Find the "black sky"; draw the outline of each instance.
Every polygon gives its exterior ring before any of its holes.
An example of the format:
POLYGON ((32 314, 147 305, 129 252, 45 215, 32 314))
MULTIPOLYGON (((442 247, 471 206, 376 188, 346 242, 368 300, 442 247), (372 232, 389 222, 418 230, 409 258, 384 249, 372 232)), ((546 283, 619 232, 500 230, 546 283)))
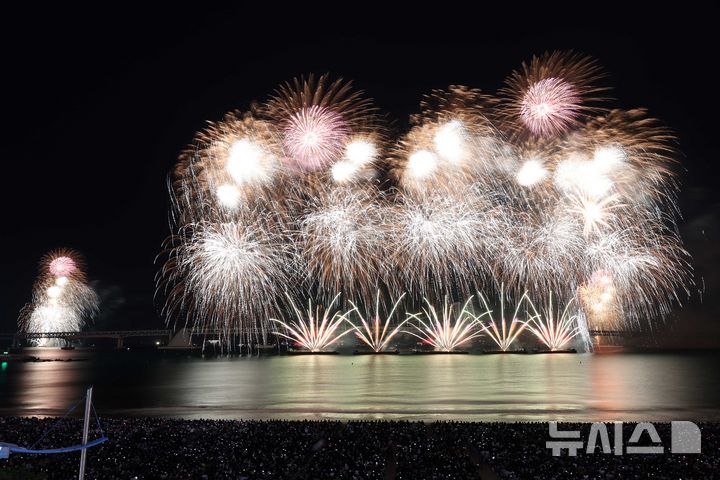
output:
POLYGON ((545 8, 526 11, 522 5, 510 5, 506 11, 476 10, 447 3, 432 9, 420 6, 369 11, 349 4, 336 11, 309 3, 292 12, 274 3, 263 11, 240 4, 232 8, 94 9, 29 6, 21 11, 4 11, 2 33, 3 120, 2 137, 2 261, 0 273, 0 331, 13 331, 19 308, 29 300, 39 257, 52 248, 67 246, 85 253, 91 278, 104 296, 105 315, 99 320, 104 327, 135 327, 160 325, 153 299, 155 266, 153 261, 168 233, 166 175, 179 153, 206 120, 218 120, 225 111, 247 107, 251 100, 265 98, 279 83, 300 74, 329 72, 353 79, 401 129, 425 92, 452 84, 464 84, 495 92, 506 74, 534 53, 557 49, 572 49, 595 56, 608 72, 617 107, 646 107, 675 131, 683 155, 682 232, 695 259, 699 283, 705 282, 704 304, 696 297, 682 316, 703 317, 701 330, 718 331, 714 323, 720 302, 712 296, 718 269, 717 120, 719 110, 717 65, 717 7, 668 9, 654 5, 633 11, 598 4, 584 12, 545 8))

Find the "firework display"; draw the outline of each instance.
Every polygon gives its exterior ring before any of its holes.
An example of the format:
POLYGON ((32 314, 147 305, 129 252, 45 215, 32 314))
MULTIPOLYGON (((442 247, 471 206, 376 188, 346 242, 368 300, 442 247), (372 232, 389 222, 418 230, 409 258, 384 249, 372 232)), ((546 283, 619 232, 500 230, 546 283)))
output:
POLYGON ((313 298, 320 304, 351 308, 361 319, 348 327, 373 350, 383 350, 399 331, 398 322, 409 321, 403 328, 439 349, 451 349, 485 333, 504 351, 526 329, 554 350, 591 330, 643 328, 665 317, 689 290, 692 280, 689 258, 677 231, 676 166, 671 133, 643 110, 611 110, 601 70, 594 60, 572 52, 554 52, 535 57, 511 74, 497 96, 459 85, 431 92, 421 103, 421 112, 411 117, 409 128, 395 141, 372 103, 347 82, 320 77, 299 78, 282 86, 264 103, 256 103, 248 112, 234 112, 199 133, 170 176, 172 234, 167 241, 158 284, 168 322, 183 322, 198 331, 210 329, 254 343, 265 343, 275 328, 310 349, 321 349, 336 338, 349 315, 318 318, 318 311, 304 320, 295 306, 313 298), (467 308, 453 305, 476 294, 483 314, 475 317, 467 308), (398 303, 381 304, 380 298, 402 299, 409 316, 390 321, 398 303), (512 318, 504 316, 506 298, 516 307, 512 318), (269 320, 297 316, 297 321, 269 320))
MULTIPOLYGON (((79 253, 69 249, 61 249, 48 252, 40 261, 38 277, 33 289, 32 301, 22 309, 19 319, 20 331, 31 333, 66 332, 78 332, 98 313, 99 297, 87 281, 84 270, 84 263, 79 253)), ((40 339, 37 343, 41 346, 52 343, 51 339, 40 339)))

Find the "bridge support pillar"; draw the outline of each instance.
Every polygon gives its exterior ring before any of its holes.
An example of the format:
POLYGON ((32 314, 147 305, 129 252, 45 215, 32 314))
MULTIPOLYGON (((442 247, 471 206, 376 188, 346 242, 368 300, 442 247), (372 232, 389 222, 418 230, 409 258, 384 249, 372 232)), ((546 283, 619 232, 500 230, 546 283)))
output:
POLYGON ((117 344, 116 348, 119 349, 125 348, 124 347, 124 337, 118 337, 117 340, 117 344))

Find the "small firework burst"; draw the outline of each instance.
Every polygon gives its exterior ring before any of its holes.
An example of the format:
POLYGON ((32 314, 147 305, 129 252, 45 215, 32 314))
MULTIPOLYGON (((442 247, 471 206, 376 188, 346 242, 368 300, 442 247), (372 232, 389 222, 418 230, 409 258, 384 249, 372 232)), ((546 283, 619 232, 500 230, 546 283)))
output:
POLYGON ((578 296, 583 305, 588 321, 589 327, 594 330, 605 330, 618 327, 617 316, 617 311, 615 299, 616 292, 613 279, 611 273, 605 270, 598 270, 593 273, 588 281, 579 287, 578 292, 578 296))
POLYGON ((594 61, 586 57, 572 53, 555 52, 532 58, 529 64, 523 63, 521 71, 515 71, 506 81, 506 88, 501 90, 505 103, 501 108, 500 114, 505 120, 503 127, 517 134, 524 130, 537 137, 555 137, 580 124, 582 115, 593 110, 592 105, 602 98, 595 96, 607 89, 595 85, 601 75, 600 70, 594 61))
MULTIPOLYGON (((39 273, 33 289, 32 302, 23 307, 18 321, 21 331, 32 333, 71 332, 78 332, 97 314, 99 307, 99 298, 94 290, 87 282, 84 270, 84 263, 80 254, 72 249, 59 249, 44 255, 40 262, 39 273)), ((38 345, 44 346, 52 344, 52 340, 40 339, 38 345)))
POLYGON ((517 172, 516 179, 519 184, 525 187, 529 187, 537 184, 545 179, 548 175, 548 171, 545 167, 542 160, 534 158, 532 158, 525 161, 517 172))
POLYGON ((285 161, 288 168, 301 173, 314 173, 323 171, 341 158, 346 144, 352 136, 367 133, 373 133, 374 111, 370 101, 362 98, 362 92, 353 91, 351 83, 344 83, 341 79, 331 82, 325 74, 316 80, 312 75, 307 78, 299 78, 280 87, 264 109, 266 116, 279 125, 285 150, 285 161))
POLYGON ((67 277, 73 273, 74 273, 77 267, 74 261, 71 257, 66 256, 62 255, 64 256, 59 256, 51 260, 48 268, 49 268, 50 273, 57 277, 67 277))
POLYGON ((583 219, 584 223, 583 234, 587 237, 594 231, 599 232, 604 228, 610 228, 610 224, 615 217, 615 211, 623 207, 623 205, 617 203, 619 198, 617 195, 610 195, 598 201, 582 197, 575 197, 573 204, 568 213, 578 214, 583 219))
POLYGON ((313 172, 323 169, 338 159, 341 154, 345 140, 349 133, 349 128, 340 115, 324 107, 314 105, 309 108, 304 108, 292 115, 285 126, 283 139, 286 150, 291 161, 303 171, 313 172))
POLYGON ((370 136, 357 136, 346 143, 345 147, 344 154, 341 160, 333 164, 331 171, 332 179, 335 184, 342 185, 353 185, 363 181, 372 180, 377 174, 377 163, 380 152, 377 140, 370 136))
POLYGON ((575 119, 581 107, 580 99, 574 87, 563 79, 551 77, 537 81, 528 88, 521 102, 520 115, 523 122, 533 134, 541 136, 549 136, 557 134, 566 129, 575 119))

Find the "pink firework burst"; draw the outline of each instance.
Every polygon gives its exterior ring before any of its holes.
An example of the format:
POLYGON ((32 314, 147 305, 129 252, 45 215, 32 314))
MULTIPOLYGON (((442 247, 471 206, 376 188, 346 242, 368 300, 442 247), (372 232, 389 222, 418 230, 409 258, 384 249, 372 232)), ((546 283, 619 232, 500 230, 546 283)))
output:
POLYGON ((75 262, 72 258, 65 256, 61 256, 52 260, 49 265, 49 269, 52 274, 57 277, 62 277, 67 276, 71 274, 75 271, 77 267, 75 262))
POLYGON ((349 133, 348 126, 341 116, 330 109, 316 105, 309 108, 303 108, 290 118, 284 131, 284 144, 289 155, 289 160, 302 171, 313 172, 326 167, 341 155, 344 143, 349 133))
POLYGON ((564 131, 575 119, 581 108, 581 99, 576 90, 571 84, 560 78, 550 77, 539 81, 531 85, 527 90, 521 103, 520 112, 522 121, 533 134, 547 137, 556 135, 564 131))

